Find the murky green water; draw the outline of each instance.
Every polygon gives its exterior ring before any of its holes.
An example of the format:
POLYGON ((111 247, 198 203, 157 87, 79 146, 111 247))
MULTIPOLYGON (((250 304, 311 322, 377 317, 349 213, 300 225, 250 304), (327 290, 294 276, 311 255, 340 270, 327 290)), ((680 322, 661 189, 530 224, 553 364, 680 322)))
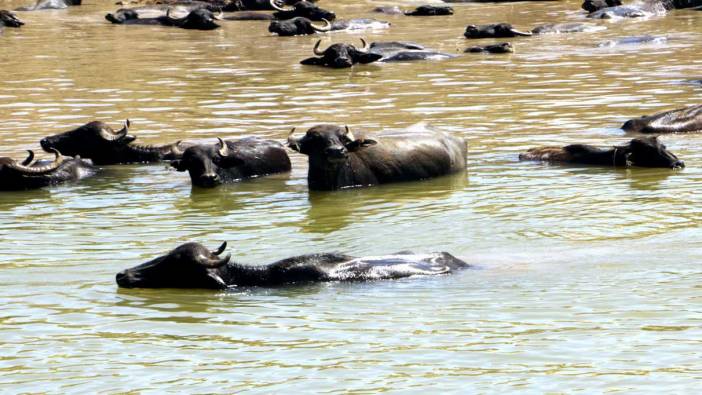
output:
MULTIPOLYGON (((0 386, 6 392, 79 393, 133 391, 152 393, 313 392, 640 392, 644 391, 695 392, 701 378, 702 222, 702 134, 664 136, 662 141, 688 165, 683 171, 560 167, 518 162, 517 153, 535 145, 581 143, 608 145, 629 140, 617 127, 628 118, 699 102, 702 87, 681 82, 702 77, 702 11, 676 11, 663 18, 603 23, 608 31, 511 39, 518 53, 506 56, 464 55, 450 61, 360 66, 348 71, 300 67, 318 37, 277 38, 267 34, 267 22, 229 22, 216 32, 108 25, 102 15, 118 7, 101 0, 72 9, 18 14, 28 24, 21 29, 6 29, 0 38, 0 155, 20 157, 43 137, 97 119, 116 124, 128 117, 141 143, 256 135, 283 140, 291 127, 305 128, 320 122, 347 124, 356 129, 402 128, 421 121, 465 137, 470 145, 467 173, 424 182, 329 193, 310 193, 306 187, 306 158, 293 153, 293 172, 212 190, 192 190, 188 176, 161 165, 107 167, 101 175, 81 183, 36 191, 0 194, 0 386), (259 264, 307 252, 340 251, 361 256, 410 249, 421 251, 446 250, 479 267, 453 276, 358 284, 326 284, 268 290, 246 289, 224 293, 195 290, 118 290, 114 273, 149 259, 191 239, 213 246, 228 239, 236 260, 259 264), (645 34, 667 36, 667 43, 600 48, 596 44, 613 38, 645 34)), ((467 23, 511 22, 525 31, 539 23, 583 20, 578 1, 458 5, 453 17, 422 18, 376 16, 394 23, 390 30, 362 34, 370 40, 412 40, 453 54, 474 43, 461 37, 467 23)), ((346 17, 370 16, 366 12, 381 1, 323 1, 319 3, 346 17)), ((357 41, 361 34, 334 33, 324 42, 357 41)), ((4 9, 24 4, 14 1, 1 3, 4 9)))

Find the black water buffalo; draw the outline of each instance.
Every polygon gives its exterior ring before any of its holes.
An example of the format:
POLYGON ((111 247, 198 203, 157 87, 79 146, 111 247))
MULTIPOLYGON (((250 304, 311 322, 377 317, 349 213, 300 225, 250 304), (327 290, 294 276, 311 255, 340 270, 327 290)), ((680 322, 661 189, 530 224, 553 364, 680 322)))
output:
POLYGON ((405 251, 383 256, 357 257, 335 253, 326 253, 302 255, 289 258, 265 265, 245 265, 231 261, 231 255, 221 256, 226 248, 226 241, 216 250, 210 250, 198 243, 190 242, 179 246, 165 255, 129 269, 120 272, 115 276, 118 286, 128 288, 190 288, 223 289, 240 286, 245 287, 271 287, 318 282, 341 281, 366 281, 386 279, 396 279, 414 276, 445 275, 471 266, 467 263, 446 252, 419 254, 405 251))
POLYGON ((537 26, 530 31, 534 34, 559 34, 564 33, 587 32, 593 32, 608 29, 604 26, 590 23, 558 23, 554 24, 546 24, 537 26))
MULTIPOLYGON (((223 9, 225 11, 253 11, 276 10, 271 4, 271 0, 233 0, 226 5, 223 9)), ((278 0, 276 4, 293 5, 299 2, 304 0, 278 0)), ((316 2, 316 0, 306 0, 309 2, 316 2)))
POLYGON ((467 25, 464 35, 468 39, 491 38, 504 38, 520 36, 531 36, 532 32, 522 32, 515 29, 511 24, 503 23, 498 24, 478 25, 467 25))
POLYGON ((277 173, 290 171, 291 164, 284 146, 277 142, 253 137, 232 141, 224 141, 220 139, 217 145, 196 145, 185 150, 181 159, 172 161, 171 165, 178 171, 188 171, 193 185, 201 187, 213 187, 220 184, 277 173))
POLYGON ((270 33, 275 33, 282 36, 307 35, 332 31, 350 30, 373 29, 386 28, 390 26, 390 23, 373 19, 364 18, 345 20, 335 20, 333 23, 326 20, 324 26, 314 24, 310 19, 302 17, 298 17, 286 20, 273 20, 270 24, 268 29, 270 33))
POLYGON ((173 26, 185 29, 206 30, 212 30, 220 27, 214 20, 221 19, 221 15, 214 15, 209 9, 200 8, 190 11, 185 17, 179 18, 174 18, 170 16, 170 10, 165 11, 167 15, 150 18, 141 18, 138 12, 132 9, 121 9, 114 13, 109 13, 104 18, 114 24, 158 25, 167 26, 173 26))
POLYGON ((400 8, 399 6, 378 6, 373 9, 372 12, 379 13, 381 13, 391 15, 398 15, 403 14, 403 12, 400 8))
POLYGON ((315 65, 336 68, 346 68, 351 67, 357 63, 365 64, 374 62, 382 58, 382 55, 368 52, 370 48, 365 41, 361 39, 363 46, 360 50, 351 44, 337 43, 332 45, 323 51, 318 49, 322 40, 318 40, 313 49, 313 53, 319 57, 314 57, 308 58, 300 62, 302 65, 315 65))
POLYGON ((411 16, 438 16, 453 15, 454 11, 452 7, 446 6, 441 6, 423 5, 418 7, 414 10, 404 12, 404 15, 411 16))
POLYGON ((424 47, 418 44, 410 42, 391 41, 389 42, 374 42, 370 44, 369 52, 383 56, 378 62, 398 62, 424 60, 442 60, 457 57, 451 54, 438 52, 424 47))
POLYGON ((635 138, 625 145, 604 149, 582 144, 570 145, 563 147, 541 147, 531 149, 519 155, 519 160, 530 160, 557 163, 564 163, 622 167, 636 166, 643 167, 681 168, 685 166, 683 161, 679 160, 676 156, 667 150, 665 146, 658 141, 657 136, 642 138, 635 138))
POLYGON ((73 181, 93 175, 97 170, 90 161, 83 160, 79 157, 71 158, 62 156, 58 151, 53 151, 55 155, 54 162, 37 164, 34 160, 34 153, 29 150, 29 157, 20 163, 11 158, 5 157, 0 158, 0 190, 6 191, 13 190, 21 190, 34 189, 69 181, 73 181))
POLYGON ((57 150, 71 156, 79 155, 91 159, 96 165, 105 165, 123 163, 141 163, 175 159, 179 158, 188 144, 179 142, 161 146, 146 146, 131 144, 137 137, 128 134, 129 121, 127 120, 123 128, 116 132, 108 125, 99 121, 94 121, 70 131, 44 138, 39 142, 45 151, 57 150))
POLYGON ((25 24, 21 21, 14 15, 14 14, 6 10, 0 10, 0 30, 4 26, 18 28, 25 24))
POLYGON ((659 44, 667 42, 667 38, 663 36, 642 35, 644 36, 636 36, 624 37, 611 40, 607 40, 600 43, 598 43, 598 47, 612 47, 624 45, 654 44, 659 44))
POLYGON ((678 133, 702 131, 702 105, 696 105, 688 107, 659 113, 649 116, 644 116, 626 121, 621 128, 626 132, 639 133, 651 133, 655 134, 670 133, 678 133))
POLYGON ((64 9, 70 6, 77 6, 82 4, 82 0, 38 0, 34 5, 30 6, 21 7, 16 9, 18 11, 30 11, 41 10, 60 9, 64 9))
POLYGON ((495 54, 508 53, 513 53, 514 49, 512 45, 507 42, 502 43, 483 46, 477 46, 466 48, 463 52, 470 53, 491 53, 495 54))
POLYGON ((297 17, 304 17, 316 21, 320 21, 324 19, 332 22, 336 17, 335 13, 320 8, 316 5, 308 1, 304 0, 299 1, 289 6, 282 7, 276 4, 274 0, 270 0, 270 5, 277 11, 273 15, 275 19, 283 20, 291 19, 297 17))
POLYGON ((620 6, 623 4, 621 0, 586 0, 582 3, 581 8, 591 13, 599 10, 605 8, 620 6))
POLYGON ((288 147, 309 157, 308 183, 310 190, 330 190, 405 181, 411 181, 435 177, 465 170, 466 164, 467 149, 465 140, 440 132, 426 130, 407 132, 384 132, 369 138, 361 135, 354 137, 348 127, 344 128, 334 125, 317 125, 308 130, 304 136, 298 139, 291 137, 296 129, 292 130, 288 138, 288 147))
POLYGON ((594 19, 606 19, 629 18, 640 18, 649 17, 655 15, 662 15, 666 13, 666 8, 660 5, 644 3, 644 4, 640 6, 636 5, 618 6, 603 8, 588 14, 587 17, 594 19))

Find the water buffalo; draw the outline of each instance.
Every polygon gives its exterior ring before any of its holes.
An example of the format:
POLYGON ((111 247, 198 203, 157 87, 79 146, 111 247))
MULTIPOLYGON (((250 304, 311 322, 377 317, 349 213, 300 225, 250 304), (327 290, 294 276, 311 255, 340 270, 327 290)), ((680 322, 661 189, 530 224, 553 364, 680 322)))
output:
POLYGON ((534 34, 559 34, 564 33, 587 32, 593 32, 607 29, 606 27, 590 23, 559 23, 555 24, 549 24, 539 25, 530 31, 534 34))
POLYGON ((608 19, 631 18, 640 18, 649 17, 655 15, 661 15, 665 14, 666 10, 665 8, 661 6, 657 7, 649 4, 645 4, 641 6, 618 6, 603 8, 593 12, 587 15, 588 18, 597 19, 608 19))
POLYGON ((687 132, 702 131, 702 105, 695 105, 689 107, 663 112, 649 116, 643 116, 639 118, 628 120, 623 124, 622 129, 627 132, 638 133, 651 133, 655 134, 668 133, 680 133, 687 132))
POLYGON ((369 52, 383 56, 378 62, 398 62, 405 61, 428 60, 442 60, 456 57, 455 55, 433 51, 415 43, 410 42, 391 41, 387 42, 374 42, 370 44, 369 52))
POLYGON ((314 24, 310 19, 302 17, 298 17, 287 20, 273 20, 270 24, 268 29, 270 33, 275 33, 282 36, 307 35, 332 31, 371 29, 386 28, 390 26, 388 22, 365 18, 345 20, 337 20, 332 23, 326 20, 324 26, 314 24))
POLYGON ((16 9, 18 11, 30 11, 41 10, 60 9, 64 9, 70 6, 77 6, 82 4, 82 0, 38 0, 34 5, 30 6, 21 7, 16 9))
POLYGON ((177 171, 188 171, 193 185, 201 187, 213 187, 222 183, 234 182, 246 179, 270 174, 290 171, 291 165, 289 158, 283 145, 274 141, 257 138, 246 138, 235 141, 224 141, 218 138, 218 145, 196 145, 185 150, 181 159, 170 162, 177 171))
POLYGON ((276 4, 274 0, 270 0, 270 5, 277 11, 273 15, 275 19, 282 20, 291 19, 297 17, 304 17, 316 21, 320 21, 324 19, 331 21, 335 19, 336 17, 335 13, 320 8, 316 5, 308 1, 304 0, 299 1, 289 6, 282 7, 276 4))
POLYGON ((658 141, 657 136, 642 138, 635 138, 625 145, 604 149, 588 145, 578 144, 561 147, 541 147, 531 149, 519 155, 519 160, 530 160, 557 163, 564 163, 622 167, 636 166, 643 167, 681 168, 685 166, 683 161, 679 160, 676 156, 667 150, 665 146, 658 141))
POLYGON ((74 181, 95 174, 96 170, 93 166, 91 162, 83 160, 80 157, 70 158, 62 156, 59 152, 54 150, 55 157, 54 161, 44 164, 36 164, 34 160, 34 154, 30 149, 28 158, 19 163, 12 158, 4 157, 0 158, 0 190, 6 191, 13 190, 21 190, 34 189, 69 181, 74 181))
POLYGON ((336 68, 346 68, 351 67, 357 63, 365 64, 374 62, 382 58, 382 55, 368 52, 370 47, 362 38, 361 41, 363 46, 360 50, 351 44, 339 43, 334 44, 323 51, 318 49, 322 40, 318 40, 313 49, 313 53, 319 57, 314 57, 308 58, 300 62, 302 65, 315 65, 336 68))
POLYGON ((331 190, 395 182, 421 180, 466 170, 467 149, 465 140, 440 132, 425 129, 400 132, 386 132, 375 135, 371 138, 361 135, 354 137, 348 127, 343 128, 335 125, 317 125, 308 130, 302 138, 293 138, 294 127, 288 138, 288 147, 309 157, 308 183, 310 190, 331 190))
POLYGON ((230 254, 222 256, 228 243, 224 242, 217 250, 210 250, 199 243, 192 242, 181 245, 164 255, 132 268, 120 272, 115 276, 118 286, 128 288, 190 288, 223 289, 240 286, 272 287, 296 284, 336 281, 363 281, 404 278, 414 276, 445 275, 471 266, 467 263, 446 252, 440 252, 425 254, 416 254, 406 251, 384 256, 356 257, 335 253, 326 253, 302 255, 289 258, 265 265, 246 265, 233 262, 230 254))
POLYGON ((6 10, 0 10, 0 29, 5 26, 9 27, 18 28, 25 24, 21 21, 14 15, 14 14, 6 10))
POLYGON ((94 121, 67 132, 44 138, 39 142, 45 151, 57 150, 71 156, 79 155, 91 159, 96 165, 105 165, 123 163, 135 163, 154 162, 162 160, 177 159, 188 144, 179 142, 160 146, 146 146, 131 144, 137 137, 128 134, 129 121, 127 120, 123 128, 116 132, 108 125, 99 121, 94 121))
POLYGON ((520 36, 531 36, 533 33, 517 31, 511 24, 503 23, 496 24, 480 25, 479 26, 473 25, 467 25, 464 35, 468 39, 491 38, 504 38, 520 36))
POLYGON ((174 18, 170 16, 170 9, 166 10, 166 15, 150 18, 142 18, 136 10, 130 9, 121 9, 114 13, 109 13, 104 18, 114 24, 160 25, 165 26, 173 26, 186 29, 207 30, 212 30, 220 27, 214 20, 221 19, 221 15, 214 15, 209 9, 199 8, 189 12, 185 17, 179 18, 174 18))
MULTIPOLYGON (((226 11, 260 11, 277 10, 271 4, 271 0, 235 0, 228 3, 223 10, 226 11)), ((303 0, 278 0, 277 3, 291 6, 303 0)), ((316 0, 306 0, 309 2, 316 2, 316 0)))
POLYGON ((667 42, 667 37, 661 36, 643 35, 645 36, 636 36, 624 37, 616 39, 610 40, 605 41, 598 44, 598 47, 611 47, 623 45, 651 44, 658 44, 667 42))
POLYGON ((453 15, 454 13, 453 7, 445 6, 422 5, 413 10, 404 12, 404 15, 411 16, 438 16, 453 15))
POLYGON ((513 53, 514 49, 512 45, 507 42, 503 43, 483 46, 477 46, 466 48, 463 52, 470 53, 491 53, 495 54, 508 53, 513 53))
POLYGON ((399 6, 378 6, 373 9, 372 12, 379 13, 381 13, 391 15, 398 15, 403 14, 403 12, 400 8, 399 6))
POLYGON ((623 4, 621 0, 586 0, 582 3, 581 8, 591 13, 602 9, 611 7, 620 6, 623 4))

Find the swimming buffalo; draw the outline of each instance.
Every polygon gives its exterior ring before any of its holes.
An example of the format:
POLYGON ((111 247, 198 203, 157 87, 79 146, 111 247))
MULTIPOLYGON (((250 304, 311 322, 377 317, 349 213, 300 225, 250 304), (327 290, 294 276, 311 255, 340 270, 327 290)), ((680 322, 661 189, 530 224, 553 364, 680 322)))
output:
POLYGON ((71 158, 66 157, 54 150, 55 158, 51 163, 41 163, 37 164, 34 160, 34 153, 30 150, 28 158, 19 163, 12 158, 4 157, 0 158, 0 190, 6 191, 11 190, 19 190, 34 189, 69 181, 74 181, 95 174, 96 170, 90 161, 83 160, 79 157, 71 158))
POLYGON ((212 145, 196 145, 185 150, 181 159, 173 161, 171 165, 178 171, 188 171, 193 185, 201 187, 213 187, 220 184, 276 173, 290 171, 291 165, 288 155, 283 145, 274 141, 257 138, 245 138, 234 141, 224 141, 218 138, 218 144, 212 145))
POLYGON ((222 257, 227 245, 225 241, 217 250, 210 250, 199 243, 190 242, 181 245, 164 255, 132 268, 120 272, 115 276, 118 286, 128 288, 190 288, 223 289, 240 286, 274 287, 295 284, 336 281, 363 281, 449 274, 461 269, 469 268, 470 265, 446 252, 419 254, 405 251, 383 256, 357 257, 335 253, 322 253, 296 256, 265 265, 248 265, 232 262, 230 253, 222 257))
POLYGON ((513 53, 514 49, 512 45, 507 42, 502 43, 483 46, 477 46, 466 48, 463 52, 470 53, 491 53, 495 54, 508 53, 513 53))
POLYGON ((619 6, 623 4, 621 0, 586 0, 582 3, 581 8, 591 13, 592 12, 597 11, 604 8, 619 6))
POLYGON ((645 167, 680 168, 685 167, 684 162, 680 160, 673 154, 655 137, 637 138, 633 139, 625 145, 602 149, 588 145, 578 144, 561 147, 543 147, 530 149, 525 153, 519 155, 519 160, 530 160, 557 163, 564 163, 622 167, 628 167, 632 166, 645 167))
POLYGON ((174 18, 170 16, 170 9, 166 11, 166 15, 150 18, 141 18, 138 12, 132 9, 121 9, 113 14, 107 14, 104 18, 114 24, 158 25, 179 27, 184 29, 207 30, 212 30, 220 27, 214 20, 221 19, 221 15, 215 15, 208 9, 201 8, 190 11, 185 17, 179 18, 174 18))
POLYGON ((558 23, 554 24, 548 24, 540 25, 532 29, 531 32, 534 34, 559 34, 564 33, 587 32, 593 32, 608 29, 604 26, 598 25, 590 23, 558 23))
POLYGON ((25 24, 17 18, 14 14, 8 11, 4 10, 0 10, 0 30, 4 26, 18 28, 25 24))
POLYGON ((454 13, 453 8, 446 6, 441 6, 423 5, 418 7, 412 11, 408 11, 404 12, 404 15, 411 16, 436 16, 453 15, 454 13))
POLYGON ((391 41, 389 42, 372 42, 369 47, 369 52, 373 54, 377 54, 382 56, 379 62, 398 62, 424 60, 442 60, 456 57, 456 55, 434 51, 426 48, 418 44, 410 42, 391 41))
POLYGON ((640 6, 636 5, 618 6, 603 8, 593 12, 587 15, 588 18, 597 19, 607 19, 630 18, 643 18, 652 16, 665 14, 666 10, 663 6, 646 3, 640 6))
POLYGON ((659 113, 649 116, 644 116, 626 121, 622 127, 623 131, 637 133, 651 133, 655 134, 668 133, 677 133, 702 131, 702 105, 696 105, 688 107, 659 113))
POLYGON ((44 138, 39 142, 45 151, 57 150, 71 156, 79 155, 86 158, 90 158, 96 165, 105 165, 121 163, 133 163, 154 162, 162 160, 175 159, 181 156, 187 145, 179 142, 172 144, 158 146, 130 144, 137 138, 127 133, 131 122, 127 120, 123 127, 116 132, 108 125, 99 121, 94 121, 70 131, 44 138))
POLYGON ((343 128, 335 125, 317 125, 308 130, 302 138, 294 138, 294 127, 288 138, 288 147, 309 157, 308 183, 310 190, 331 190, 396 182, 425 179, 462 171, 466 168, 467 149, 465 140, 440 132, 425 129, 401 132, 386 132, 369 137, 362 135, 355 136, 347 127, 343 128))
MULTIPOLYGON (((233 0, 228 3, 223 9, 225 11, 254 11, 273 10, 277 10, 271 4, 271 0, 233 0)), ((292 5, 304 0, 278 0, 277 4, 292 5)), ((305 0, 311 2, 316 2, 316 0, 305 0)))
POLYGON ((277 11, 273 15, 275 19, 282 20, 291 19, 297 17, 304 17, 316 21, 320 21, 324 19, 331 21, 337 17, 334 12, 328 11, 320 8, 316 5, 308 1, 304 0, 299 1, 289 6, 280 6, 275 3, 275 0, 270 0, 270 5, 277 11))
POLYGON ((464 33, 464 37, 472 39, 487 38, 504 38, 520 36, 531 36, 533 33, 517 31, 511 24, 503 23, 498 24, 478 25, 468 25, 464 33))
POLYGON ((331 22, 324 20, 324 26, 314 24, 310 19, 302 17, 298 17, 286 20, 273 20, 270 24, 268 29, 270 33, 275 33, 281 36, 306 35, 331 31, 350 30, 372 29, 385 28, 389 27, 390 23, 373 19, 364 18, 345 20, 338 20, 331 22))
POLYGON ((336 68, 348 68, 358 63, 365 64, 374 62, 382 58, 382 55, 369 52, 369 45, 361 38, 363 46, 360 50, 350 44, 338 43, 330 46, 324 50, 319 50, 320 40, 318 40, 313 49, 313 53, 320 57, 314 57, 308 58, 300 62, 302 65, 315 65, 336 68))

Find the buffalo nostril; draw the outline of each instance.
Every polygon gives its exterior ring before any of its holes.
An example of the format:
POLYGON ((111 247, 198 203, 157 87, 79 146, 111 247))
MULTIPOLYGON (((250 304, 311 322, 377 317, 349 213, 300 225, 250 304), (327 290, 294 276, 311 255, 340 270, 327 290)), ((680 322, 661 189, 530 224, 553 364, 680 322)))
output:
POLYGON ((116 282, 121 286, 126 284, 127 276, 128 278, 128 274, 126 271, 122 271, 116 274, 116 282))
POLYGON ((673 168, 684 168, 685 166, 685 165, 684 161, 678 161, 673 164, 673 168))

